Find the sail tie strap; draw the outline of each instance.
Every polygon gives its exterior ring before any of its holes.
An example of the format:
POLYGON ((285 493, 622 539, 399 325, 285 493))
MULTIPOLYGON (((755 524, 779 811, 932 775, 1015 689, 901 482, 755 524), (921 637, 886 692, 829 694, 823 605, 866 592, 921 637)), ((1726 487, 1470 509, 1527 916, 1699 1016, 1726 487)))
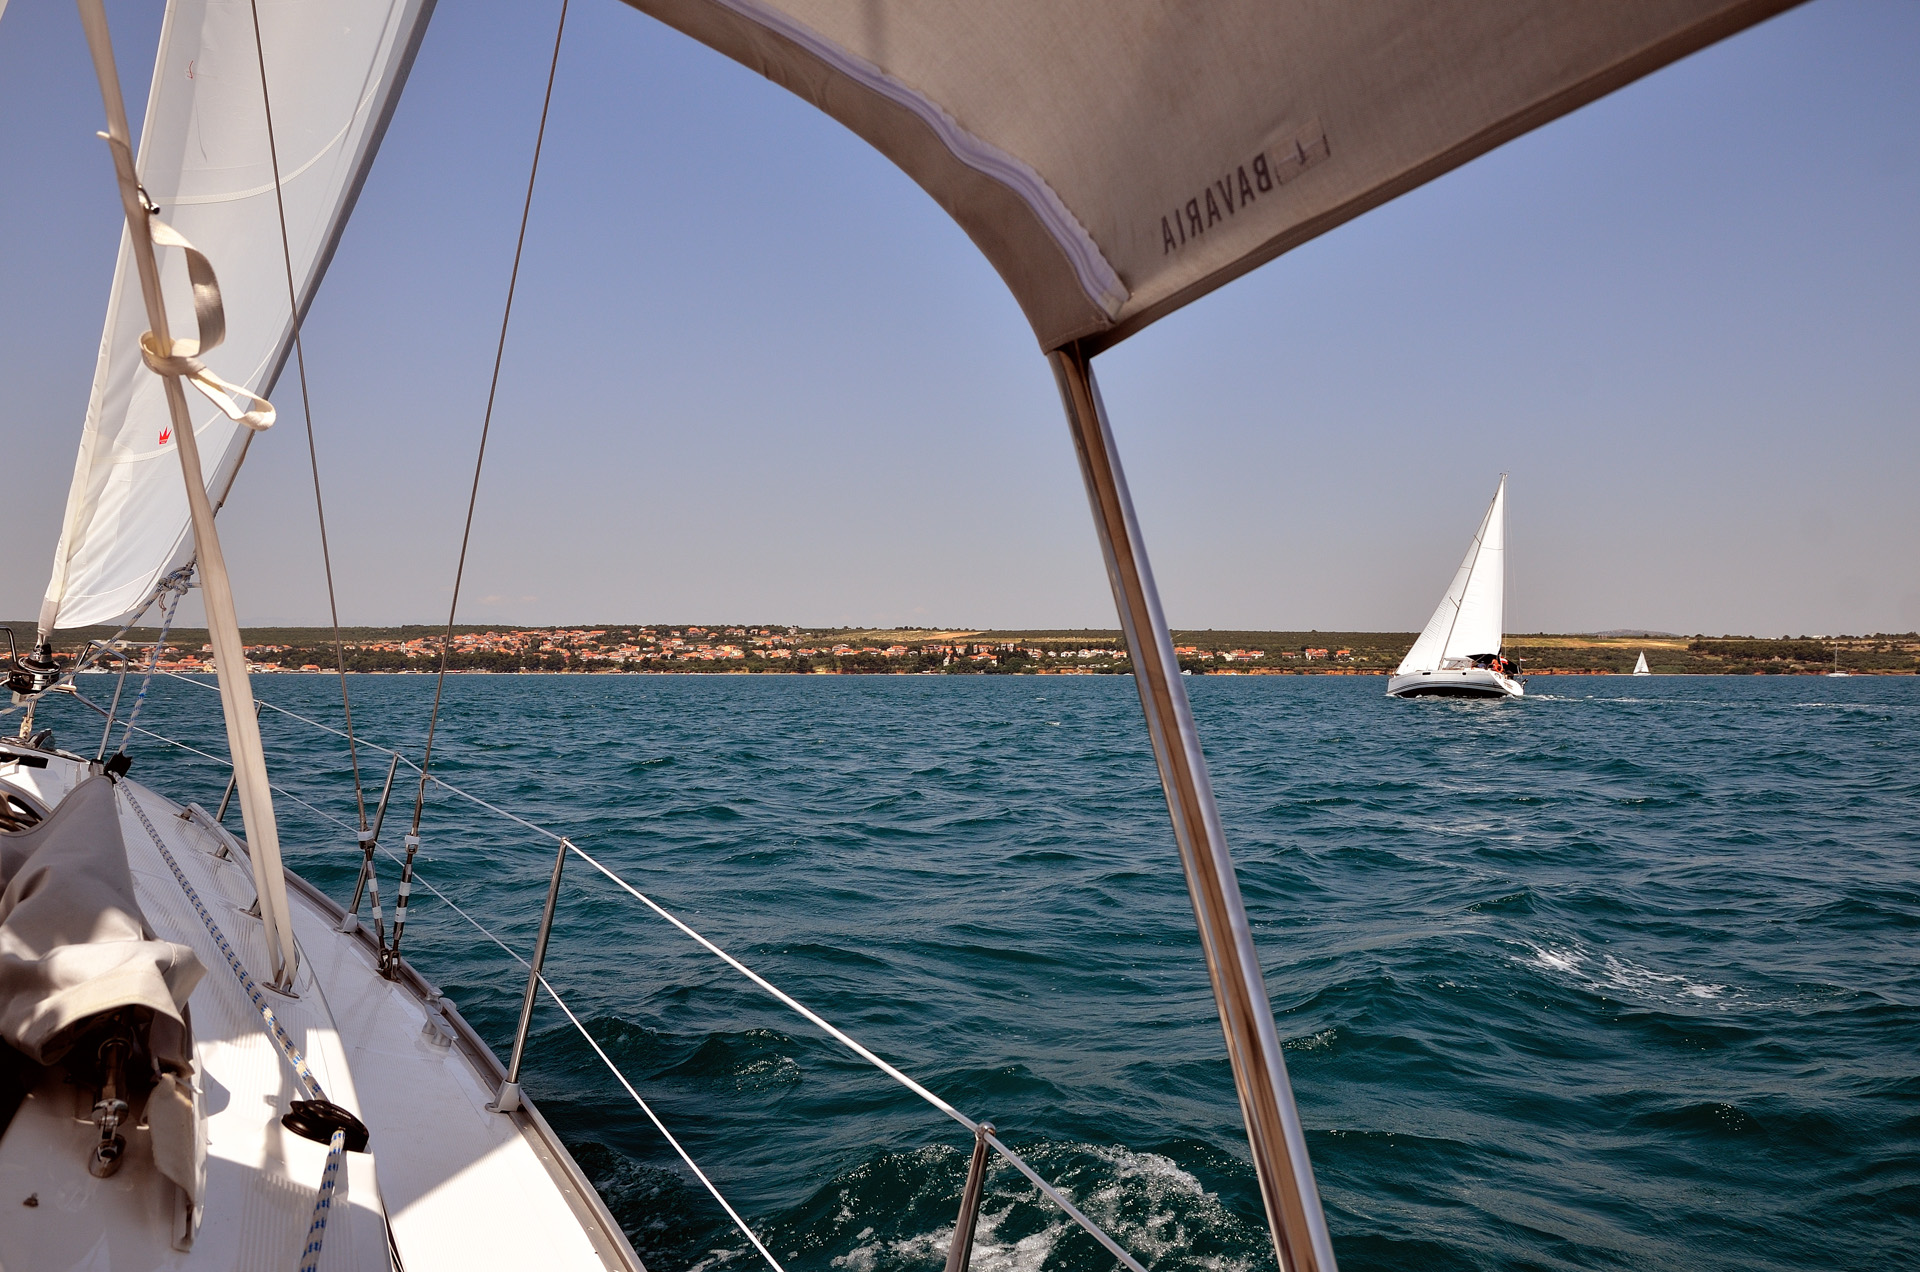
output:
MULTIPOLYGON (((119 783, 116 788, 123 794, 207 930, 214 943, 262 1019, 267 1033, 288 1063, 309 1100, 323 1106, 332 1107, 304 1055, 268 1003, 262 990, 252 977, 127 784, 119 783)), ((329 1135, 327 1155, 298 1272, 316 1272, 342 1159, 347 1149, 347 1128, 336 1124, 329 1135)))
POLYGON ((224 308, 217 279, 209 259, 171 226, 150 215, 147 224, 155 247, 176 247, 185 252, 199 338, 176 338, 165 348, 151 330, 140 337, 142 361, 158 375, 183 377, 230 419, 253 431, 264 431, 275 423, 276 410, 268 400, 218 376, 198 357, 223 343, 226 332, 224 308), (246 411, 233 399, 236 394, 257 405, 246 411))

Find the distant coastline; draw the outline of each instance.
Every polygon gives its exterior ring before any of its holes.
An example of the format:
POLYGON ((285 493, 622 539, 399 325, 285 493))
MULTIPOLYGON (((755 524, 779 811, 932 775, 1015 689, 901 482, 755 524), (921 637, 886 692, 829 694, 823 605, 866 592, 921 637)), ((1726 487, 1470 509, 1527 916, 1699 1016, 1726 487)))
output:
MULTIPOLYGON (((1120 632, 1109 629, 832 629, 718 624, 553 626, 547 627, 457 626, 447 660, 450 672, 611 674, 1125 674, 1131 670, 1120 632)), ((1831 670, 1837 648, 1841 668, 1858 675, 1920 673, 1920 633, 1782 638, 1689 635, 1600 633, 1509 635, 1505 649, 1531 675, 1625 674, 1644 651, 1654 674, 1821 674, 1831 670)), ((1197 675, 1377 675, 1391 672, 1412 644, 1415 633, 1208 630, 1174 632, 1175 649, 1183 669, 1197 675)), ((342 658, 348 671, 366 673, 430 673, 439 670, 444 627, 343 628, 342 658)), ((331 628, 253 628, 246 633, 250 670, 265 674, 331 673, 337 668, 331 628)), ((211 654, 203 631, 177 628, 169 634, 159 666, 175 672, 209 671, 211 654)), ((59 633, 58 653, 70 659, 89 642, 113 638, 113 628, 59 633)), ((132 629, 122 640, 122 653, 143 665, 150 659, 156 629, 132 629)))

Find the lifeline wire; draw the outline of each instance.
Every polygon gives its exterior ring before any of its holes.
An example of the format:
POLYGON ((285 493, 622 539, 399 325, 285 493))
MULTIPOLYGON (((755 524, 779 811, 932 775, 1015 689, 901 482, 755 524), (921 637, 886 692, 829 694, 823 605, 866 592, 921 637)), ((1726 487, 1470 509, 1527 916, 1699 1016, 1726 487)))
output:
POLYGON ((417 846, 435 732, 442 699, 455 618, 491 420, 504 353, 505 344, 542 148, 570 0, 563 0, 531 166, 485 411, 446 630, 442 645, 440 666, 422 761, 411 830, 411 845, 417 846))
MULTIPOLYGON (((570 1007, 542 974, 538 979, 541 986, 666 1140, 734 1222, 739 1229, 777 1272, 785 1272, 783 1266, 772 1256, 746 1222, 720 1192, 716 1186, 608 1056, 570 1007)), ((528 960, 510 947, 500 938, 422 876, 416 875, 415 880, 522 967, 530 967, 528 960)), ((390 859, 399 860, 390 850, 382 849, 390 859)))
MULTIPOLYGON (((83 647, 82 652, 66 670, 60 673, 53 686, 44 692, 53 692, 63 685, 73 683, 75 676, 104 653, 114 649, 117 644, 149 610, 153 603, 175 579, 190 577, 193 563, 187 565, 160 581, 155 590, 112 636, 102 640, 90 640, 83 647)), ((34 695, 0 710, 0 718, 25 710, 26 714, 23 725, 32 719, 32 708, 42 695, 34 695)))
MULTIPOLYGON (((113 696, 106 714, 106 720, 95 758, 96 762, 103 762, 106 756, 106 749, 111 738, 112 728, 130 667, 130 661, 126 658, 124 650, 118 650, 119 667, 113 696)), ((151 599, 147 606, 151 607, 151 599)), ((157 657, 153 662, 157 664, 157 657)))
MULTIPOLYGON (((260 1009, 271 1032, 312 1098, 324 1100, 316 1079, 207 911, 129 789, 121 787, 214 939, 236 976, 260 1009)), ((540 984, 628 1093, 756 1249, 777 1272, 786 1271, 614 1063, 543 975, 540 984)), ((301 1272, 309 1272, 316 1267, 337 1172, 337 1155, 344 1144, 343 1133, 336 1130, 304 1251, 301 1272)), ((509 956, 525 967, 528 961, 423 877, 415 876, 420 884, 509 956)), ((352 830, 349 824, 276 787, 276 792, 330 821, 352 830)), ((142 734, 207 758, 216 758, 174 740, 141 728, 142 734)), ((79 701, 97 711, 101 708, 81 697, 79 701)), ((382 849, 390 859, 399 860, 390 850, 382 849)))
POLYGON ((309 450, 321 550, 328 593, 333 636, 351 768, 361 829, 367 829, 366 807, 353 732, 353 725, 330 555, 304 359, 301 310, 297 298, 290 257, 290 249, 257 2, 250 0, 268 143, 273 176, 292 326, 293 341, 301 393, 303 418, 309 450))
MULTIPOLYGON (((959 1111, 754 972, 569 841, 570 850, 602 874, 785 1005, 790 1007, 867 1061, 970 1130, 977 1131, 977 1124, 959 1111)), ((1139 1262, 995 1136, 988 1134, 986 1138, 998 1153, 1133 1272, 1147 1272, 1139 1262)))
MULTIPOLYGON (((602 874, 783 1003, 923 1099, 971 1130, 977 1125, 946 1102, 758 975, 569 841, 568 848, 602 874)), ((1131 1272, 1147 1272, 1146 1268, 1060 1191, 995 1135, 985 1136, 991 1147, 1131 1272)), ((586 1030, 543 975, 539 982, 611 1071, 750 1240, 766 1255, 758 1240, 586 1030)), ((423 877, 415 876, 420 884, 523 967, 528 961, 423 877)), ((436 778, 433 783, 508 820, 559 842, 563 837, 436 778)), ((351 831, 351 825, 276 786, 274 792, 351 831)), ((218 758, 143 728, 143 734, 219 763, 218 758)), ((327 732, 339 732, 281 707, 272 708, 327 732)), ((74 697, 98 713, 104 710, 76 693, 74 697)), ((367 741, 369 747, 397 757, 399 753, 367 741)), ((401 861, 390 849, 381 849, 390 859, 401 861)), ((204 682, 176 677, 198 685, 204 682)), ((782 1266, 767 1256, 776 1269, 782 1266)))
MULTIPOLYGON (((133 731, 157 741, 191 753, 222 767, 230 768, 232 762, 144 728, 137 728, 133 731)), ((269 789, 280 796, 302 806, 319 817, 351 831, 353 826, 344 820, 326 812, 279 786, 270 784, 269 789)), ((75 691, 69 691, 74 700, 103 716, 107 715, 107 710, 75 691)))

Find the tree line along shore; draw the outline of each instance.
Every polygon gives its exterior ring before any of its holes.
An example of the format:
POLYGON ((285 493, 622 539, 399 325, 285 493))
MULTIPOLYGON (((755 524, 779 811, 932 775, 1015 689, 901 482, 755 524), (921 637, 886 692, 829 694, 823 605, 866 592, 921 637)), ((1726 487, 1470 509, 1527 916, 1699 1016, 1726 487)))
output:
MULTIPOLYGON (((997 674, 1125 674, 1130 668, 1121 633, 1110 629, 1001 630, 800 628, 782 625, 608 624, 548 627, 455 626, 446 659, 450 671, 508 673, 997 674)), ((1920 633, 1857 636, 1756 637, 1654 634, 1533 634, 1509 636, 1505 649, 1530 674, 1627 674, 1643 652, 1654 674, 1821 674, 1838 665, 1855 674, 1920 674, 1920 633)), ((1194 674, 1386 674, 1394 669, 1414 641, 1415 633, 1205 630, 1173 633, 1180 664, 1194 674)), ((366 673, 432 673, 440 668, 444 627, 342 628, 340 657, 348 671, 366 673)), ((334 671, 337 663, 331 628, 253 628, 245 634, 250 668, 257 673, 334 671)), ((158 664, 164 671, 195 672, 212 668, 204 630, 176 628, 169 633, 158 664)), ((142 667, 152 660, 156 629, 126 631, 104 663, 121 656, 142 667)), ((98 628, 59 633, 58 653, 75 657, 91 642, 114 639, 116 629, 98 628)), ((14 623, 15 633, 32 632, 31 623, 14 623)))

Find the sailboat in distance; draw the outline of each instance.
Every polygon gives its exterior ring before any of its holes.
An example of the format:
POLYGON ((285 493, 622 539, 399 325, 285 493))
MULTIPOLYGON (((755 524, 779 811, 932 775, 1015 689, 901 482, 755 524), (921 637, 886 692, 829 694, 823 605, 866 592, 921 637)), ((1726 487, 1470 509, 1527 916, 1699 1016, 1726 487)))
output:
POLYGON ((1516 663, 1501 656, 1504 620, 1504 497, 1506 474, 1502 474, 1498 487, 1463 560, 1434 613, 1389 682, 1389 697, 1448 697, 1519 698, 1525 696, 1516 663))
POLYGON ((1639 653, 1632 674, 1636 676, 1644 676, 1652 674, 1643 651, 1639 653))

